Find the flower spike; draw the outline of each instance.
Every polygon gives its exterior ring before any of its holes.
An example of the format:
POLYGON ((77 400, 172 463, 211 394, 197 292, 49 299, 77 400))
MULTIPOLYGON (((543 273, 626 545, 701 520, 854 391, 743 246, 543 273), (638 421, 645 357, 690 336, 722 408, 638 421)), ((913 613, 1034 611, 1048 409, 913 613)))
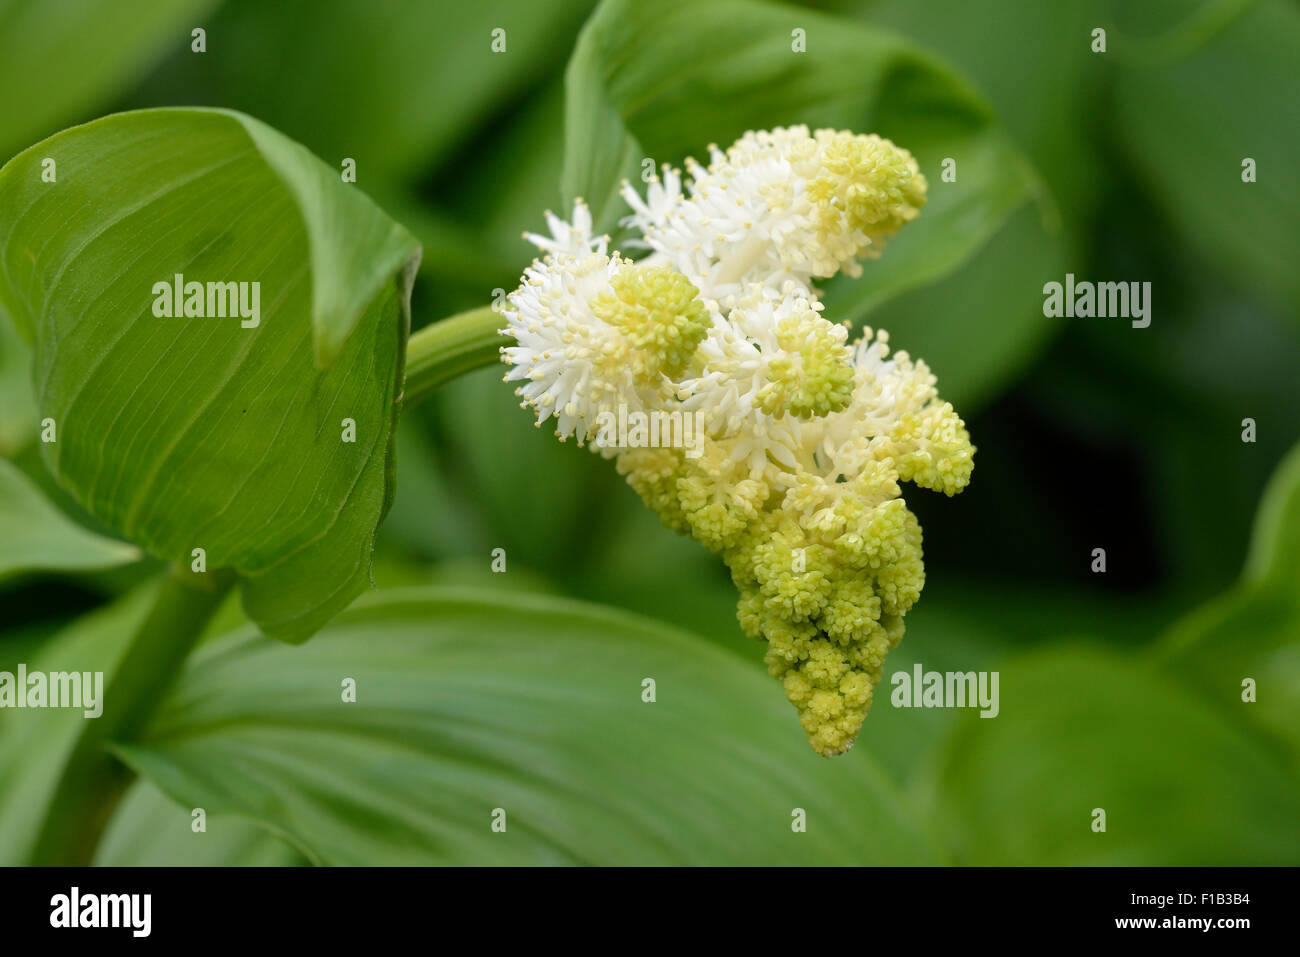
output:
POLYGON ((649 251, 639 262, 606 253, 606 237, 592 238, 590 212, 579 200, 571 224, 547 214, 551 237, 526 236, 547 254, 528 269, 504 312, 513 346, 501 350, 523 401, 542 423, 554 417, 558 436, 588 442, 604 416, 695 416, 701 425, 691 444, 635 442, 601 450, 667 527, 691 535, 725 561, 739 592, 738 619, 748 634, 767 643, 765 662, 782 684, 814 751, 829 756, 850 749, 868 713, 886 655, 903 636, 903 621, 924 587, 921 528, 901 496, 902 482, 953 495, 969 484, 975 451, 962 419, 940 396, 928 365, 890 347, 887 332, 868 329, 850 343, 848 329, 827 319, 812 281, 861 273, 860 259, 879 256, 885 239, 916 218, 925 202, 926 182, 912 154, 877 136, 795 126, 747 133, 724 152, 712 146, 709 166, 686 162, 687 179, 670 166, 641 195, 626 182, 622 193, 632 211, 622 222, 640 233, 627 247, 649 251))

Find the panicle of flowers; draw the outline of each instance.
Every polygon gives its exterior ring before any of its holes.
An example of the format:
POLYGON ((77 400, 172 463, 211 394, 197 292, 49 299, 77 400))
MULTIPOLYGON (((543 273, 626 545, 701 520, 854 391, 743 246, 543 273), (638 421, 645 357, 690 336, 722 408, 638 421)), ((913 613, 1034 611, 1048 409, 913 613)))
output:
POLYGON ((622 193, 632 211, 623 222, 637 233, 625 247, 645 251, 637 261, 608 251, 609 237, 592 235, 591 213, 579 199, 569 222, 547 213, 550 236, 525 235, 547 255, 530 266, 503 312, 512 344, 501 350, 523 405, 556 430, 615 459, 617 469, 667 526, 692 536, 725 560, 739 591, 738 619, 745 631, 767 643, 765 661, 795 707, 813 749, 824 755, 842 753, 855 741, 882 675, 884 657, 903 635, 903 618, 924 587, 920 526, 900 495, 902 481, 953 496, 969 483, 975 451, 961 417, 938 396, 935 377, 924 362, 890 349, 887 332, 868 329, 851 342, 848 328, 826 318, 814 281, 861 273, 860 259, 878 256, 886 239, 920 214, 927 184, 911 154, 879 136, 793 127, 747 133, 724 152, 711 146, 708 167, 686 161, 687 178, 667 166, 642 195, 626 183, 622 193), (606 428, 622 412, 698 415, 705 426, 694 448, 619 446, 606 428))

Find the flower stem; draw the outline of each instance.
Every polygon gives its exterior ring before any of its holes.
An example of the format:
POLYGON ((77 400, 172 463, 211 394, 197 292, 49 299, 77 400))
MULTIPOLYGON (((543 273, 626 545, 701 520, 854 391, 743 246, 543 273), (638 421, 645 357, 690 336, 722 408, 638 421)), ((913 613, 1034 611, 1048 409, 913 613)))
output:
POLYGON ((87 721, 66 762, 55 792, 47 806, 53 809, 45 820, 32 852, 32 864, 89 865, 104 828, 134 776, 107 751, 105 744, 137 734, 157 708, 236 579, 229 569, 200 575, 175 566, 162 582, 148 615, 138 627, 107 680, 102 699, 103 711, 99 718, 87 721))
POLYGON ((491 307, 482 307, 443 319, 413 333, 408 340, 403 404, 407 407, 425 398, 448 381, 473 370, 499 361, 501 316, 491 307))

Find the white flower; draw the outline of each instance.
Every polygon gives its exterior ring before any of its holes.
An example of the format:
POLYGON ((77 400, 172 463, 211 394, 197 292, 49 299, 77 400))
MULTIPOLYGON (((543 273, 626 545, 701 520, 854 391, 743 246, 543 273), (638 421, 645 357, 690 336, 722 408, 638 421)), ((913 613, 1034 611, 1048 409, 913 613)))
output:
POLYGON ((522 286, 508 297, 505 333, 516 339, 516 345, 503 348, 503 358, 512 365, 504 380, 525 382, 516 392, 537 414, 538 425, 555 416, 557 435, 564 439, 573 434, 582 444, 598 431, 600 413, 639 412, 659 407, 672 395, 670 375, 680 373, 704 335, 711 319, 694 286, 676 271, 592 252, 582 255, 557 254, 533 263, 525 273, 522 286))
POLYGON ((666 169, 663 185, 652 181, 644 203, 630 184, 624 184, 623 195, 634 211, 624 222, 643 231, 647 245, 693 279, 706 297, 724 303, 755 283, 778 289, 790 279, 806 287, 841 271, 860 275, 859 257, 877 255, 879 242, 915 217, 924 201, 926 182, 910 153, 881 138, 827 130, 810 134, 805 125, 746 134, 724 153, 711 146, 711 163, 706 169, 688 160, 690 179, 684 196, 677 173, 666 169))
MULTIPOLYGON (((643 235, 628 244, 652 250, 639 264, 606 253, 608 237, 593 237, 591 210, 578 199, 570 222, 546 213, 550 236, 525 235, 549 256, 529 268, 505 315, 517 345, 503 350, 524 405, 535 409, 539 425, 554 416, 559 437, 576 436, 580 444, 595 434, 601 412, 646 411, 671 406, 704 413, 716 454, 781 488, 798 475, 853 476, 877 453, 871 439, 901 429, 941 430, 930 405, 934 382, 923 363, 914 367, 904 353, 889 360, 885 333, 850 348, 846 329, 823 318, 812 280, 860 270, 856 257, 877 254, 881 239, 915 217, 924 200, 925 180, 909 153, 878 137, 796 126, 746 134, 724 153, 711 145, 708 169, 688 160, 689 182, 670 166, 648 184, 644 198, 626 181, 622 192, 632 212, 621 221, 643 235)), ((917 456, 931 447, 918 437, 917 456)))
POLYGON ((554 255, 582 256, 591 253, 606 254, 609 239, 607 235, 592 237, 591 232, 593 223, 589 208, 579 197, 575 202, 571 221, 563 220, 547 209, 545 215, 550 233, 549 237, 534 233, 524 233, 523 238, 545 252, 554 255))
POLYGON ((822 304, 809 296, 796 283, 788 282, 777 295, 762 285, 751 285, 725 318, 718 317, 698 351, 693 366, 699 373, 683 380, 677 388, 687 411, 703 410, 712 436, 743 439, 746 459, 767 457, 789 469, 797 467, 802 422, 847 406, 855 383, 851 350, 845 345, 848 330, 821 317, 822 304))
MULTIPOLYGON (((649 181, 644 202, 636 190, 629 182, 624 181, 621 194, 632 210, 631 214, 620 221, 622 225, 636 228, 643 235, 666 225, 669 216, 681 201, 682 195, 680 172, 665 164, 662 181, 656 176, 649 181)), ((628 243, 635 248, 650 248, 650 244, 643 239, 633 239, 628 243)))

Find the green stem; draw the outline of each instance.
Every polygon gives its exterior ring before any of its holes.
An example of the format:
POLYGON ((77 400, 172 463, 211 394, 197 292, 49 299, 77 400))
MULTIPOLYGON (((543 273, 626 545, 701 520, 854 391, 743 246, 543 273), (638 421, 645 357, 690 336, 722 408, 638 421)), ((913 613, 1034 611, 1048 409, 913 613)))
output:
POLYGON ((228 569, 202 575, 174 567, 162 584, 151 609, 106 681, 101 717, 85 722, 85 729, 76 741, 48 807, 54 810, 44 822, 32 853, 33 863, 71 865, 89 864, 102 832, 133 775, 104 748, 110 740, 127 739, 138 733, 159 705, 235 580, 228 569))
POLYGON ((504 323, 501 317, 492 307, 482 307, 441 320, 413 333, 408 340, 403 404, 408 407, 425 398, 447 382, 463 374, 499 361, 501 340, 498 331, 504 323))

